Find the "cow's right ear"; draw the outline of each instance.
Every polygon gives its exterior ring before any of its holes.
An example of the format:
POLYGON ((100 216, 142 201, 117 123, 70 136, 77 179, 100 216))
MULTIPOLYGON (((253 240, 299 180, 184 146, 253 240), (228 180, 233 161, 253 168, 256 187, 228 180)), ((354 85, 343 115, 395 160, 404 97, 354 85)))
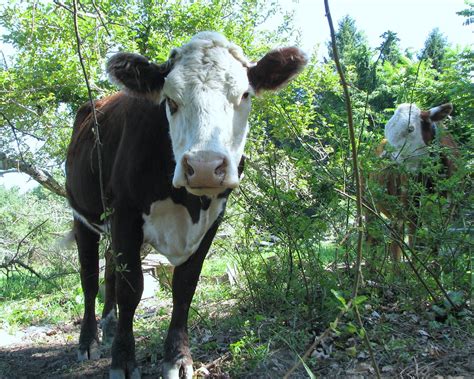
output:
POLYGON ((257 95, 263 90, 276 90, 286 85, 292 79, 301 72, 308 62, 308 57, 303 51, 295 47, 283 47, 269 52, 253 66, 249 68, 248 75, 249 81, 257 95))
POLYGON ((437 122, 435 121, 440 121, 450 115, 453 109, 453 105, 451 103, 447 103, 430 109, 429 111, 429 115, 432 121, 437 122))
POLYGON ((137 96, 142 96, 154 99, 158 99, 161 90, 164 84, 165 78, 172 68, 170 61, 164 63, 160 65, 151 62, 146 58, 138 54, 126 53, 118 53, 110 58, 107 64, 107 72, 111 81, 123 87, 128 92, 137 96))

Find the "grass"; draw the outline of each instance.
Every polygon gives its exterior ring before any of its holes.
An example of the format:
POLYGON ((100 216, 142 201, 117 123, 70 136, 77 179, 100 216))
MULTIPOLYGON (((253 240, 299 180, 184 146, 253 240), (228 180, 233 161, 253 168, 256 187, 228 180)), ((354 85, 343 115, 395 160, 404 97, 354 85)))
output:
MULTIPOLYGON (((83 303, 83 297, 78 274, 73 274, 62 276, 57 276, 53 279, 46 280, 27 274, 15 272, 7 276, 1 274, 0 279, 0 326, 10 328, 25 326, 51 324, 69 321, 82 315, 83 303)), ((47 278, 50 273, 42 271, 43 276, 47 278)))
MULTIPOLYGON (((325 268, 337 252, 334 244, 319 244, 304 252, 308 264, 302 272, 296 263, 291 285, 287 285, 287 270, 284 249, 278 246, 258 248, 258 252, 242 249, 239 263, 244 265, 236 285, 221 280, 236 257, 213 255, 205 261, 202 273, 191 308, 189 321, 190 343, 196 367, 218 361, 210 370, 213 375, 226 374, 232 377, 265 377, 269 372, 280 378, 297 360, 308 345, 330 325, 341 304, 330 290, 334 289, 346 299, 350 296, 346 269, 325 268), (308 299, 301 277, 303 271, 306 275, 314 297, 308 299)), ((395 292, 388 301, 384 296, 393 286, 384 285, 380 288, 363 287, 360 293, 368 297, 360 309, 377 356, 388 366, 410 365, 414 356, 422 360, 426 343, 418 332, 421 328, 434 336, 438 344, 444 343, 444 335, 451 336, 453 349, 466 341, 448 333, 467 324, 462 317, 445 323, 424 320, 408 299, 404 299, 407 291, 395 292), (382 319, 371 315, 375 309, 382 319)), ((8 277, 0 276, 0 325, 7 328, 67 322, 81 317, 83 310, 82 292, 78 275, 68 275, 45 281, 30 275, 14 273, 8 277)), ((136 313, 134 326, 137 345, 137 358, 146 366, 154 365, 158 367, 163 355, 163 345, 171 315, 171 291, 164 287, 158 291, 154 299, 142 302, 136 313)), ((326 358, 312 357, 306 361, 307 368, 319 376, 335 373, 333 366, 341 370, 352 363, 366 361, 368 355, 357 323, 350 313, 340 320, 326 344, 326 358)), ((306 376, 303 365, 297 375, 306 376)), ((97 314, 101 312, 101 304, 97 305, 97 314)), ((52 272, 41 272, 45 277, 52 272)))

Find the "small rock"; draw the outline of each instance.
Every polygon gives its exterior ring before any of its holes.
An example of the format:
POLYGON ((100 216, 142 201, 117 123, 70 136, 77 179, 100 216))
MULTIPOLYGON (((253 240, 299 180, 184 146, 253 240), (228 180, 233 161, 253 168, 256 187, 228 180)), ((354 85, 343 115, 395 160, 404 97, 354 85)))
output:
POLYGON ((421 329, 419 329, 418 332, 419 335, 426 338, 431 338, 430 334, 425 331, 421 329))
POLYGON ((366 372, 372 372, 373 370, 372 366, 370 364, 361 362, 363 363, 358 363, 356 366, 355 371, 359 373, 366 372))
POLYGON ((380 315, 377 311, 373 311, 371 314, 371 317, 376 319, 380 319, 381 316, 380 315))
POLYGON ((210 375, 210 373, 208 369, 204 366, 203 366, 196 370, 195 374, 199 376, 200 375, 201 375, 205 377, 209 377, 210 375))

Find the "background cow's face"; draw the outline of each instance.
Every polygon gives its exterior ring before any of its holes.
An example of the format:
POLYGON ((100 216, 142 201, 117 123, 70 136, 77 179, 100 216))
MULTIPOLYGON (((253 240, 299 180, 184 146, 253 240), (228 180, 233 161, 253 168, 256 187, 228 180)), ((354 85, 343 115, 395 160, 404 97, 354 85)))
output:
POLYGON ((238 167, 242 157, 248 129, 247 121, 251 106, 250 96, 264 90, 274 90, 285 84, 301 70, 306 63, 306 56, 297 48, 284 48, 272 51, 255 64, 250 63, 239 48, 217 33, 203 32, 195 36, 189 43, 172 51, 168 62, 158 66, 149 62, 143 57, 132 54, 119 54, 111 58, 108 65, 108 72, 113 80, 123 85, 128 92, 160 102, 166 101, 166 111, 176 166, 173 178, 173 185, 178 188, 185 187, 187 191, 196 195, 215 195, 239 185, 238 167))
POLYGON ((419 157, 426 153, 426 147, 431 143, 435 136, 436 130, 434 123, 442 120, 450 114, 453 108, 451 104, 444 104, 426 111, 421 111, 415 104, 401 104, 397 109, 394 114, 385 126, 385 137, 393 149, 392 158, 398 162, 413 163, 413 168, 416 168, 419 157))

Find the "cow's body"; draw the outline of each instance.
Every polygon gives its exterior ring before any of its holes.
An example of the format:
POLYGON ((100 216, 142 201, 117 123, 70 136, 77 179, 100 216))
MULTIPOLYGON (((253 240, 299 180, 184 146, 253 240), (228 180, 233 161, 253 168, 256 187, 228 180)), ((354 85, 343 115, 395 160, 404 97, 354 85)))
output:
MULTIPOLYGON (((410 204, 408 189, 410 179, 424 184, 428 191, 433 191, 433 178, 420 175, 421 162, 428 162, 432 159, 440 159, 443 166, 444 174, 448 177, 452 175, 455 169, 454 157, 458 156, 458 148, 452 136, 437 123, 449 115, 452 110, 452 104, 445 104, 426 111, 422 111, 412 104, 401 104, 385 127, 385 138, 378 147, 376 153, 379 158, 387 157, 397 164, 385 168, 371 175, 370 180, 376 182, 384 189, 386 194, 399 199, 399 204, 394 206, 393 202, 377 199, 376 205, 379 211, 390 219, 392 228, 396 234, 390 246, 390 251, 394 261, 399 261, 401 257, 401 248, 398 240, 404 236, 405 226, 408 226, 409 245, 413 249, 413 238, 418 223, 416 213, 410 209, 418 204, 410 204), (435 143, 441 150, 441 154, 431 158, 429 147, 435 143)), ((369 246, 373 243, 374 239, 369 230, 368 239, 369 246)), ((367 219, 369 223, 373 218, 369 212, 367 219)))
POLYGON ((249 63, 237 47, 218 34, 205 32, 196 36, 186 45, 172 51, 169 62, 158 66, 137 55, 119 54, 109 61, 108 70, 113 80, 123 85, 126 90, 98 101, 95 106, 101 143, 101 166, 98 160, 93 112, 90 105, 82 106, 77 115, 67 158, 67 192, 75 217, 74 228, 81 266, 81 278, 85 299, 85 309, 80 338, 79 359, 92 358, 91 347, 97 338, 94 302, 98 288, 98 243, 101 231, 110 230, 113 252, 106 255, 106 295, 102 324, 104 338, 113 338, 111 378, 140 377, 135 360, 132 322, 143 288, 140 254, 141 245, 147 241, 176 266, 173 276, 173 311, 165 347, 163 374, 164 378, 177 378, 180 374, 190 379, 193 371, 187 333, 188 312, 204 259, 216 232, 231 189, 238 186, 243 167, 243 152, 247 131, 247 119, 250 109, 249 93, 278 88, 299 72, 306 62, 305 56, 296 48, 288 48, 272 51, 256 64, 249 63), (109 215, 104 224, 104 213, 109 215))

